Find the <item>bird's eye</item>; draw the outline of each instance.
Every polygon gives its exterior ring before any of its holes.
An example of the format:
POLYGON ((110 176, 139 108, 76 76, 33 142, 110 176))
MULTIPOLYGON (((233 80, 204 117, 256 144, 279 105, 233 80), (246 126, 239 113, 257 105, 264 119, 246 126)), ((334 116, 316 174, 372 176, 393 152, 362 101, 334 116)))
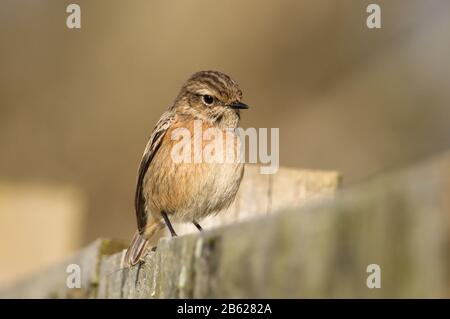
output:
POLYGON ((214 101, 214 98, 212 96, 208 95, 204 95, 203 94, 202 99, 205 105, 212 105, 214 101))

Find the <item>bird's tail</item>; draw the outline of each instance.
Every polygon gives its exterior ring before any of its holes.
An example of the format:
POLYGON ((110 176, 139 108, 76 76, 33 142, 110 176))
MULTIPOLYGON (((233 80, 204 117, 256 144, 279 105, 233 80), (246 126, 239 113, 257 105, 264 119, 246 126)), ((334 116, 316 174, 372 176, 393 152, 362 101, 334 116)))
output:
POLYGON ((128 249, 127 250, 125 257, 125 262, 128 267, 130 267, 136 265, 143 256, 146 251, 146 248, 148 244, 149 240, 139 233, 137 230, 128 249))

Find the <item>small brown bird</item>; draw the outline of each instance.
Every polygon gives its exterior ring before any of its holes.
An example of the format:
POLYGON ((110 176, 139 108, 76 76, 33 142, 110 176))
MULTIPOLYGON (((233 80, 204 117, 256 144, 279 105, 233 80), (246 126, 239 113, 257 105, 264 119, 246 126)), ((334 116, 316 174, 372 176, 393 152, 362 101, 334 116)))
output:
MULTIPOLYGON (((240 118, 240 109, 248 109, 247 105, 241 102, 242 92, 235 81, 223 73, 215 71, 203 71, 193 74, 182 87, 174 103, 161 117, 153 131, 146 147, 139 167, 135 197, 135 208, 138 229, 126 253, 125 262, 130 266, 137 264, 145 252, 149 241, 156 232, 167 226, 173 236, 177 236, 169 220, 179 222, 191 222, 201 231, 202 227, 197 223, 203 218, 227 208, 233 201, 238 190, 244 171, 244 165, 238 154, 240 146, 236 131, 240 118), (219 133, 216 138, 230 134, 236 139, 233 143, 215 144, 224 147, 212 152, 236 155, 234 161, 189 161, 179 162, 174 160, 173 150, 178 141, 174 137, 178 129, 187 129, 192 139, 185 148, 193 152, 200 136, 196 136, 195 127, 200 120, 202 130, 216 129, 219 133)), ((205 151, 206 146, 202 145, 201 151, 205 151)), ((194 159, 194 155, 188 159, 194 159)))

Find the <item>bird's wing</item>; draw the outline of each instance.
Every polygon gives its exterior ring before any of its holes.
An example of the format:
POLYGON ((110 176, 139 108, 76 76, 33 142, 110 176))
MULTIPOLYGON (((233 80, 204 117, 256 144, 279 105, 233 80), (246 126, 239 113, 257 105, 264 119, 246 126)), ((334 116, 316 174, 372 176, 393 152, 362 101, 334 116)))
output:
POLYGON ((138 229, 139 233, 144 232, 147 221, 147 213, 145 207, 145 200, 143 191, 144 178, 148 168, 152 160, 159 148, 165 134, 174 121, 174 116, 173 112, 168 111, 162 115, 162 116, 156 125, 147 144, 139 167, 135 197, 135 207, 138 229))

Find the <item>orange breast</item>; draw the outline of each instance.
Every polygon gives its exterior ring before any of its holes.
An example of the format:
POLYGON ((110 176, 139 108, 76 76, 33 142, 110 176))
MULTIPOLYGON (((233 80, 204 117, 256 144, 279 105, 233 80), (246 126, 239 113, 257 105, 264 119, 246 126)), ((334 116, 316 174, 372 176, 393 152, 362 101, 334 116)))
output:
POLYGON ((243 164, 238 161, 240 144, 237 136, 234 132, 219 129, 208 123, 190 120, 177 123, 170 128, 164 138, 161 145, 147 171, 144 187, 148 209, 156 218, 163 211, 173 215, 174 221, 191 221, 195 219, 199 220, 208 215, 216 212, 230 205, 238 189, 243 173, 243 164))

